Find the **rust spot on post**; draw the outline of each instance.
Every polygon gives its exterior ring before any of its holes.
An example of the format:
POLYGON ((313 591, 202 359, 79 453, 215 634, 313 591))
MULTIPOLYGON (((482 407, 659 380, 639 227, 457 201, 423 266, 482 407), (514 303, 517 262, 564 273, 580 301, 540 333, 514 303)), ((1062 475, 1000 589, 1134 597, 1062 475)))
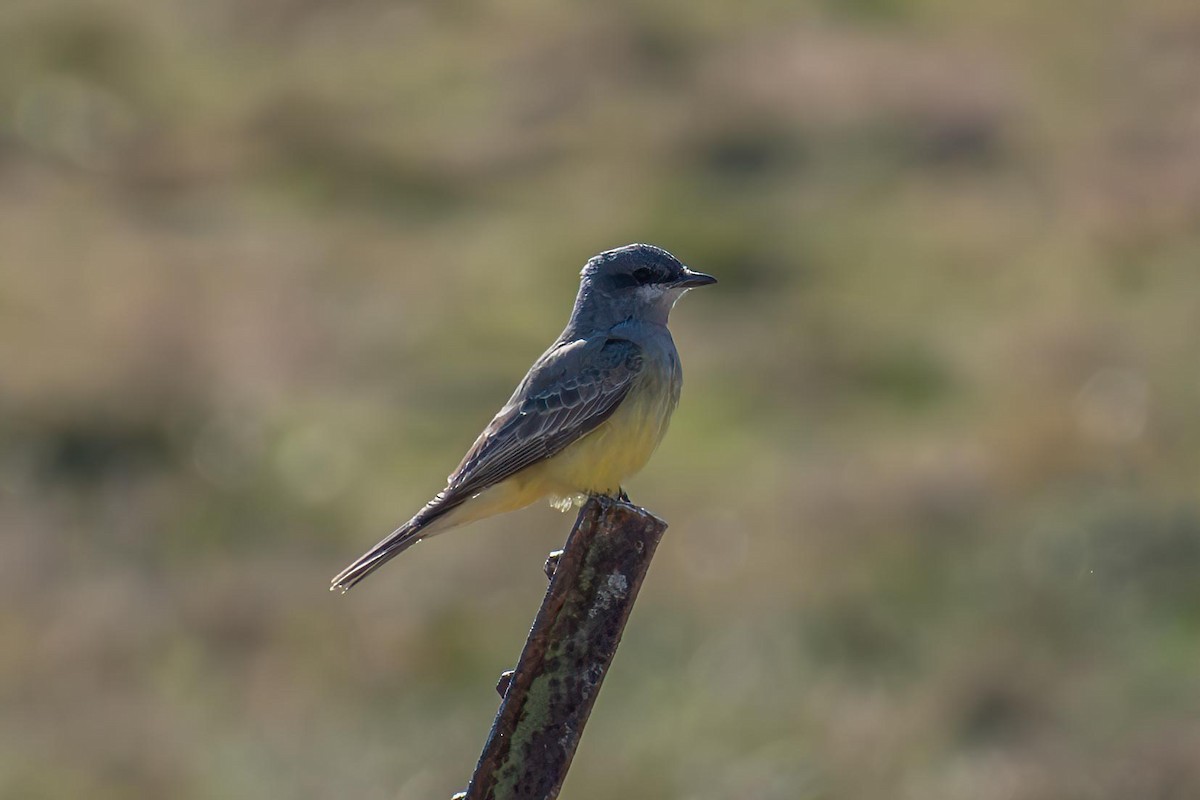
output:
POLYGON ((582 508, 556 566, 549 587, 506 691, 490 734, 465 796, 467 800, 552 800, 558 796, 598 692, 613 657, 654 552, 667 524, 644 510, 622 502, 593 498, 582 508))

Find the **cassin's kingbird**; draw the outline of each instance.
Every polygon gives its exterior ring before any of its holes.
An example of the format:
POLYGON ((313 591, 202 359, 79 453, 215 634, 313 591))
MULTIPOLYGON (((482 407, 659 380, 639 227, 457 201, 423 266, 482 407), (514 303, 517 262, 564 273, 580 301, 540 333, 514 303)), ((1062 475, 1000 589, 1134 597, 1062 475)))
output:
POLYGON ((661 440, 679 397, 682 377, 677 350, 666 324, 673 305, 689 289, 717 282, 714 277, 688 269, 667 251, 647 244, 632 244, 594 256, 583 267, 579 292, 565 330, 531 368, 510 399, 480 435, 441 491, 412 518, 334 578, 331 588, 345 591, 419 540, 463 524, 523 507, 548 495, 557 506, 567 508, 583 495, 624 496, 622 481, 642 469, 661 440))

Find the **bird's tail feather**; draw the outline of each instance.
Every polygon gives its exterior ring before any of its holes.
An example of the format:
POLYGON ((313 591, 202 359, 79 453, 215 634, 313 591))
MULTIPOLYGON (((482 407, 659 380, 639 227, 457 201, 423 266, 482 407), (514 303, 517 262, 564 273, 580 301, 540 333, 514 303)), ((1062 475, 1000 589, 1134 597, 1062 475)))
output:
POLYGON ((332 579, 330 590, 344 593, 390 560, 421 540, 424 536, 430 534, 425 529, 429 521, 418 515, 385 538, 332 579))
POLYGON ((523 491, 522 487, 511 482, 506 482, 469 497, 451 496, 441 493, 410 520, 381 541, 335 577, 332 581, 331 590, 345 592, 393 558, 423 539, 470 522, 498 513, 524 507, 541 495, 534 492, 523 491))

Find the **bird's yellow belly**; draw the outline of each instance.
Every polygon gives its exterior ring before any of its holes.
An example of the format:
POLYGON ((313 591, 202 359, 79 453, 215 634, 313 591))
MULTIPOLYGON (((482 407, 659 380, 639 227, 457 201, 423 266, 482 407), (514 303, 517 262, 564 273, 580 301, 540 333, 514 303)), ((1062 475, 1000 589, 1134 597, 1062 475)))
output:
POLYGON ((538 478, 543 480, 548 494, 559 497, 567 497, 577 494, 601 494, 614 495, 619 492, 623 481, 643 468, 664 436, 678 397, 678 389, 671 375, 645 377, 633 388, 611 417, 591 432, 556 455, 537 466, 538 478))

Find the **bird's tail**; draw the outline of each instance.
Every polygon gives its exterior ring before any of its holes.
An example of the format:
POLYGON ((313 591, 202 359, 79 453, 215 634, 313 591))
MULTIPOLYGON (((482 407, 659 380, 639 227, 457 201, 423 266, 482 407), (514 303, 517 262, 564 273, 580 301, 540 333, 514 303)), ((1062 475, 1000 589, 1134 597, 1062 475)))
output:
POLYGON ((524 507, 541 495, 536 491, 528 491, 525 485, 507 481, 468 497, 441 492, 415 516, 384 539, 331 580, 331 591, 345 592, 397 555, 423 539, 470 522, 499 513, 524 507))
POLYGON ((330 590, 344 593, 390 560, 421 540, 425 536, 431 532, 425 529, 430 520, 419 514, 385 538, 332 579, 330 590))

